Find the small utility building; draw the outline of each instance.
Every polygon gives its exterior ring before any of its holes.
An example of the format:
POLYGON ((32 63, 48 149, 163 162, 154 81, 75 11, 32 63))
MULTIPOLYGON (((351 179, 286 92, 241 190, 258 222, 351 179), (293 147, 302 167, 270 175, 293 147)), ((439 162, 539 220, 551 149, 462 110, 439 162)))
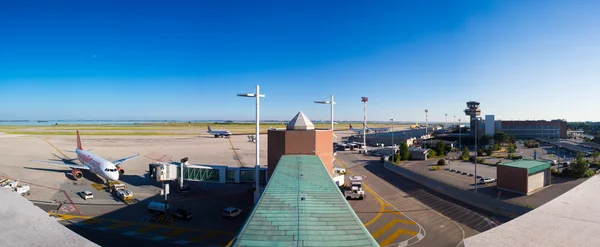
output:
POLYGON ((497 164, 497 187, 503 190, 515 192, 528 195, 541 188, 550 185, 551 182, 550 161, 528 160, 519 160, 513 162, 497 164))

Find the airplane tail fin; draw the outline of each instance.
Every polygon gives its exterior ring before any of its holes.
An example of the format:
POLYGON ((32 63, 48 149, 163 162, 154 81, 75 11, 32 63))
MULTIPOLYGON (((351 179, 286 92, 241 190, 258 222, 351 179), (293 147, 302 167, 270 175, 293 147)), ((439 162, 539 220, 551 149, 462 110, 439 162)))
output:
POLYGON ((77 149, 83 150, 81 143, 80 136, 78 130, 76 130, 77 142, 77 149))
POLYGON ((352 129, 353 129, 353 128, 352 124, 349 124, 349 128, 352 129))
POLYGON ((208 125, 207 124, 208 130, 208 131, 212 131, 210 126, 208 125))

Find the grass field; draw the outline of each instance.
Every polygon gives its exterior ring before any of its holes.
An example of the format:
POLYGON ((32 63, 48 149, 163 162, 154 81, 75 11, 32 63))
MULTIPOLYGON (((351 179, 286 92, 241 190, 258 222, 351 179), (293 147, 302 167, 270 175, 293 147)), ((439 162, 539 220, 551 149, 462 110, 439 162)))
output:
MULTIPOLYGON (((49 135, 75 135, 75 130, 79 130, 81 135, 113 136, 136 136, 165 135, 196 135, 203 134, 207 135, 207 125, 210 125, 213 130, 229 130, 233 134, 251 134, 255 133, 255 125, 251 123, 236 123, 226 124, 204 123, 152 123, 148 124, 122 125, 103 125, 99 124, 93 125, 86 124, 78 125, 65 125, 41 126, 22 125, 0 126, 0 132, 7 134, 49 135)), ((285 128, 284 124, 261 123, 260 128, 260 133, 267 133, 268 128, 285 128)), ((337 124, 335 130, 348 130, 348 125, 344 124, 337 124)), ((315 128, 322 128, 326 129, 330 127, 330 124, 315 124, 315 128)), ((374 128, 381 127, 390 127, 387 125, 369 125, 374 128)), ((406 127, 409 125, 395 125, 394 127, 398 129, 406 127)))

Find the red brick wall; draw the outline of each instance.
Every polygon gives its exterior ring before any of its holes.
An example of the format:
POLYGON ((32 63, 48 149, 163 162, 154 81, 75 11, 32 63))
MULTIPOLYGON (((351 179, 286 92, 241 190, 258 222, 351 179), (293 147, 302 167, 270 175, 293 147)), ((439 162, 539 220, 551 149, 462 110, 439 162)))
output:
POLYGON ((322 161, 331 176, 333 173, 333 135, 331 130, 317 130, 316 133, 315 146, 316 154, 320 157, 322 161))
POLYGON ((329 173, 332 174, 333 170, 333 136, 331 130, 268 130, 268 171, 269 177, 273 172, 279 160, 282 155, 290 155, 297 154, 316 155, 320 157, 329 173))
POLYGON ((267 140, 268 138, 268 148, 267 152, 268 166, 268 177, 270 177, 274 170, 281 156, 285 154, 285 131, 269 130, 267 140))

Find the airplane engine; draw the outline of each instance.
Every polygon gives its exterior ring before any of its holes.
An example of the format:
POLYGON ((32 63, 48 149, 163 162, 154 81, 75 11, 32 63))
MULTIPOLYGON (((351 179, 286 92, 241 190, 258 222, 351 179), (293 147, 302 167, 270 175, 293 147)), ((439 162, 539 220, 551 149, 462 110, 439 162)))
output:
POLYGON ((82 172, 80 170, 74 169, 72 171, 72 176, 76 179, 81 179, 83 176, 82 172))
POLYGON ((118 167, 116 167, 120 175, 123 175, 125 173, 124 169, 121 168, 117 166, 118 167))

